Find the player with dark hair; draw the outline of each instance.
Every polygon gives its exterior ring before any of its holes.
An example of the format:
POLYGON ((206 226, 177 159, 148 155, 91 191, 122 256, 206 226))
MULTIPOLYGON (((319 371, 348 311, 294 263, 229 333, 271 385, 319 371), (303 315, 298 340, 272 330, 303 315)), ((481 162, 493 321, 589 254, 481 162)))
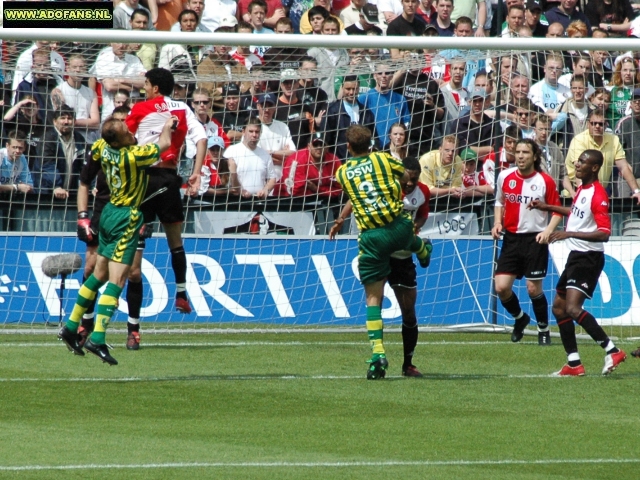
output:
POLYGON ((496 292, 503 306, 516 319, 511 338, 511 342, 518 342, 522 339, 524 330, 530 321, 529 315, 523 311, 518 298, 513 290, 513 285, 516 279, 526 278, 527 291, 532 303, 538 327, 538 345, 550 345, 550 334, 548 324, 548 302, 542 287, 542 282, 546 275, 549 255, 548 244, 549 236, 558 226, 562 218, 560 214, 554 213, 550 221, 546 212, 532 210, 527 208, 531 201, 544 199, 548 205, 560 205, 557 187, 553 179, 541 170, 541 152, 536 143, 528 138, 517 142, 515 153, 515 167, 503 171, 499 174, 496 185, 495 219, 491 234, 496 241, 504 234, 503 244, 494 274, 494 283, 496 292))
POLYGON ((129 130, 137 136, 138 144, 142 145, 156 141, 162 125, 171 115, 178 119, 170 147, 160 156, 160 161, 148 169, 149 181, 148 194, 141 207, 145 223, 151 223, 158 217, 165 231, 171 255, 171 261, 175 276, 177 290, 175 307, 182 313, 191 313, 191 307, 187 298, 186 287, 187 259, 182 240, 181 233, 184 216, 180 191, 182 180, 177 171, 180 152, 186 137, 196 146, 196 155, 192 174, 189 178, 187 191, 188 195, 197 195, 200 187, 200 171, 207 149, 207 137, 203 126, 197 119, 191 109, 184 102, 171 100, 174 84, 174 78, 171 72, 162 68, 155 68, 146 72, 145 89, 147 101, 135 104, 126 120, 129 130))
MULTIPOLYGON (((78 225, 77 234, 79 239, 87 244, 83 281, 87 280, 94 270, 97 258, 99 224, 102 211, 110 199, 110 193, 105 174, 102 170, 100 163, 91 161, 89 157, 81 172, 77 199, 78 211, 78 225), (90 187, 95 179, 95 192, 92 215, 90 219, 88 212, 90 187)), ((152 226, 144 224, 139 233, 139 240, 132 267, 129 271, 126 298, 128 310, 127 328, 128 332, 126 347, 130 350, 138 350, 140 343, 139 329, 140 325, 140 314, 143 297, 143 286, 141 268, 142 253, 145 247, 145 240, 152 235, 152 226)), ((79 344, 82 347, 93 330, 95 313, 95 299, 88 307, 82 318, 82 322, 78 330, 79 344)), ((123 105, 115 108, 110 118, 124 121, 130 110, 128 106, 123 105)))
POLYGON ((611 222, 609 212, 609 199, 605 190, 598 180, 598 173, 605 159, 599 150, 586 150, 578 158, 575 164, 576 177, 582 181, 577 190, 571 209, 535 200, 530 204, 530 208, 568 216, 566 230, 550 233, 549 242, 566 240, 570 251, 564 270, 556 286, 556 294, 552 310, 559 327, 561 339, 567 355, 568 363, 559 371, 552 375, 561 377, 585 375, 585 369, 581 362, 576 341, 574 320, 606 351, 602 374, 607 375, 614 371, 626 358, 625 352, 617 348, 597 322, 591 313, 583 309, 584 301, 592 296, 605 263, 604 243, 608 241, 611 233, 611 222))
MULTIPOLYGON (((401 250, 408 250, 417 254, 421 266, 427 267, 433 247, 414 234, 414 225, 409 214, 403 210, 402 194, 400 181, 407 175, 401 162, 387 154, 379 152, 370 153, 372 134, 370 130, 360 125, 353 125, 347 129, 346 135, 348 148, 352 158, 339 168, 335 177, 349 197, 360 233, 358 239, 359 252, 358 259, 358 272, 366 294, 368 336, 372 347, 372 356, 366 378, 371 380, 384 378, 388 365, 383 344, 383 325, 381 311, 384 283, 391 272, 390 257, 392 253, 401 250)), ((339 229, 344 221, 344 217, 340 216, 332 229, 339 229)))
POLYGON ((170 146, 175 117, 169 117, 163 126, 157 143, 136 147, 136 140, 123 121, 111 118, 105 121, 102 130, 102 138, 93 144, 91 161, 101 163, 111 193, 109 203, 104 207, 100 222, 98 255, 94 271, 81 286, 76 303, 67 321, 58 334, 74 354, 85 355, 79 343, 80 337, 77 333, 81 319, 88 306, 96 297, 98 290, 108 281, 106 288, 98 301, 96 320, 94 330, 84 344, 84 348, 110 365, 118 365, 117 360, 110 355, 106 342, 106 329, 118 305, 118 300, 134 258, 140 230, 143 223, 142 214, 138 209, 144 198, 149 182, 146 170, 160 159, 160 154, 170 146))

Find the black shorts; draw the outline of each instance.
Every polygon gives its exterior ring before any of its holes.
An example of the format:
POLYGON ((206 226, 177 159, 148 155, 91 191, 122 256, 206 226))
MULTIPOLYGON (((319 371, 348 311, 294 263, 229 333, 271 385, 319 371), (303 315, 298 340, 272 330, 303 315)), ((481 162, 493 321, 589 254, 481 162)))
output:
POLYGON ((556 291, 561 294, 566 292, 567 289, 575 289, 580 291, 585 294, 587 298, 591 299, 599 278, 604 267, 605 261, 604 253, 596 251, 585 252, 571 251, 569 255, 563 272, 556 286, 556 291))
POLYGON ((515 275, 519 280, 523 277, 529 280, 540 280, 546 277, 548 265, 549 253, 548 244, 540 244, 536 242, 537 233, 515 234, 506 232, 504 236, 503 243, 496 269, 496 275, 504 274, 511 275, 515 275))
POLYGON ((144 216, 144 223, 151 223, 155 221, 157 216, 162 224, 184 223, 183 204, 180 191, 183 181, 175 169, 162 168, 152 167, 147 170, 149 177, 149 181, 144 202, 139 206, 144 216))
POLYGON ((412 256, 402 259, 391 257, 390 262, 391 271, 387 277, 387 280, 390 286, 399 286, 407 288, 417 288, 417 278, 416 267, 412 256))
MULTIPOLYGON (((99 244, 99 227, 101 215, 104 208, 109 202, 104 200, 99 197, 96 197, 94 203, 90 226, 91 230, 95 232, 91 241, 87 242, 87 247, 97 247, 99 244)), ((137 246, 137 250, 143 250, 146 246, 146 242, 144 238, 139 237, 137 246)))

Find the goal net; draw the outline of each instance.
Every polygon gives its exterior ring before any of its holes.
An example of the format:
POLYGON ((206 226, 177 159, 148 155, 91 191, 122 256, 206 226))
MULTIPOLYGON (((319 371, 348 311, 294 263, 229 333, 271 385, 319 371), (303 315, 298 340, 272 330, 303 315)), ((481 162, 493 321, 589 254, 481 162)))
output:
MULTIPOLYGON (((47 277, 41 266, 46 257, 63 253, 85 254, 86 246, 76 236, 78 176, 92 142, 99 138, 100 125, 116 108, 144 101, 144 71, 159 66, 171 70, 176 80, 172 99, 185 102, 204 126, 209 140, 199 195, 184 198, 183 240, 187 256, 187 293, 194 311, 186 316, 173 309, 176 289, 169 250, 161 225, 154 221, 154 236, 146 241, 142 266, 144 293, 141 317, 144 330, 226 329, 251 330, 294 329, 325 330, 363 327, 365 318, 364 294, 357 275, 357 229, 349 218, 333 242, 327 235, 346 200, 334 180, 335 169, 348 158, 345 131, 353 123, 363 124, 373 130, 374 149, 419 162, 420 181, 430 186, 429 215, 419 234, 433 241, 434 251, 429 269, 417 268, 417 314, 421 328, 499 331, 512 325, 492 290, 492 275, 500 244, 492 239, 494 178, 514 161, 513 147, 517 138, 535 138, 544 148, 544 166, 556 181, 565 205, 570 204, 564 163, 573 137, 587 128, 584 105, 601 108, 613 133, 632 111, 627 89, 599 67, 612 68, 620 52, 593 53, 429 48, 427 38, 421 48, 370 48, 345 37, 344 46, 268 46, 269 36, 253 37, 238 33, 238 48, 233 41, 182 44, 176 34, 176 44, 82 42, 43 42, 6 40, 2 42, 3 105, 0 193, 1 260, 0 307, 3 331, 40 331, 70 312, 82 280, 82 268, 66 277, 61 291, 61 276, 47 277), (254 116, 263 123, 259 146, 271 155, 276 183, 265 199, 249 186, 249 173, 246 186, 230 177, 227 150, 242 141, 244 125, 254 116), (577 58, 590 64, 581 78, 587 103, 570 103, 577 58), (552 99, 536 85, 559 62, 559 97, 552 99)), ((606 245, 607 263, 589 310, 616 335, 632 336, 640 307, 637 278, 640 226, 627 184, 614 167, 608 185, 612 198, 613 239, 606 245)), ((554 244, 544 289, 550 301, 568 253, 562 244, 554 244)), ((392 289, 386 286, 382 313, 386 326, 401 326, 401 311, 392 289)), ((188 135, 177 167, 186 187, 198 150, 188 135)), ((113 322, 116 328, 127 320, 126 286, 113 322)), ((526 311, 531 309, 523 281, 515 289, 526 311)), ((627 161, 632 165, 632 147, 627 148, 627 161)))

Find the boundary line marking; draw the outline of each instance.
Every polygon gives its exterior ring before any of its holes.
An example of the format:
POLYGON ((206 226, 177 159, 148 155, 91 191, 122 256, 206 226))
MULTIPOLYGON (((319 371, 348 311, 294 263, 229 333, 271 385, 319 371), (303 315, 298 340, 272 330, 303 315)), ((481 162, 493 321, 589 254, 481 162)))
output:
POLYGON ((498 460, 448 460, 439 461, 435 460, 413 461, 382 461, 378 462, 356 461, 314 462, 227 462, 160 463, 138 464, 97 464, 75 465, 46 465, 0 466, 0 471, 40 471, 51 470, 126 469, 157 469, 180 468, 283 468, 317 468, 380 467, 413 466, 430 467, 501 465, 552 465, 575 464, 635 464, 640 463, 640 458, 615 459, 598 458, 594 459, 555 459, 521 460, 512 459, 498 460))

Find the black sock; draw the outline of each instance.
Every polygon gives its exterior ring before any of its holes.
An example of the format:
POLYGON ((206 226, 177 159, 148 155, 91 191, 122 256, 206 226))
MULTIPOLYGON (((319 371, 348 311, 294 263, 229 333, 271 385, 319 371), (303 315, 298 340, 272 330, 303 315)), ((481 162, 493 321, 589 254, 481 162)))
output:
MULTIPOLYGON (((578 352, 574 321, 570 316, 566 318, 557 320, 558 326, 560 331, 560 335, 565 351, 567 355, 578 352)), ((581 363, 579 362, 575 365, 571 365, 572 362, 568 362, 570 366, 576 366, 581 363)))
POLYGON ((515 293, 512 293, 512 296, 508 299, 506 301, 500 300, 504 308, 515 318, 519 318, 523 313, 518 298, 515 293))
POLYGON ((187 299, 186 290, 185 292, 187 264, 186 255, 183 245, 170 250, 172 267, 174 271, 176 285, 178 286, 176 296, 179 298, 187 299))
POLYGON ((609 343, 610 339, 591 314, 584 309, 576 320, 577 322, 602 348, 606 348, 607 344, 609 343))
POLYGON ((544 293, 541 293, 540 295, 534 298, 531 298, 534 314, 540 331, 547 331, 548 329, 549 318, 548 313, 548 302, 546 297, 544 293))
POLYGON ((136 319, 140 319, 140 313, 143 297, 143 282, 132 282, 130 279, 128 282, 126 294, 126 300, 128 304, 129 317, 136 319))
POLYGON ((408 367, 412 364, 412 360, 414 353, 415 348, 417 344, 418 336, 419 335, 417 322, 412 325, 414 326, 408 326, 403 323, 402 326, 402 336, 404 356, 404 360, 403 367, 408 367))

